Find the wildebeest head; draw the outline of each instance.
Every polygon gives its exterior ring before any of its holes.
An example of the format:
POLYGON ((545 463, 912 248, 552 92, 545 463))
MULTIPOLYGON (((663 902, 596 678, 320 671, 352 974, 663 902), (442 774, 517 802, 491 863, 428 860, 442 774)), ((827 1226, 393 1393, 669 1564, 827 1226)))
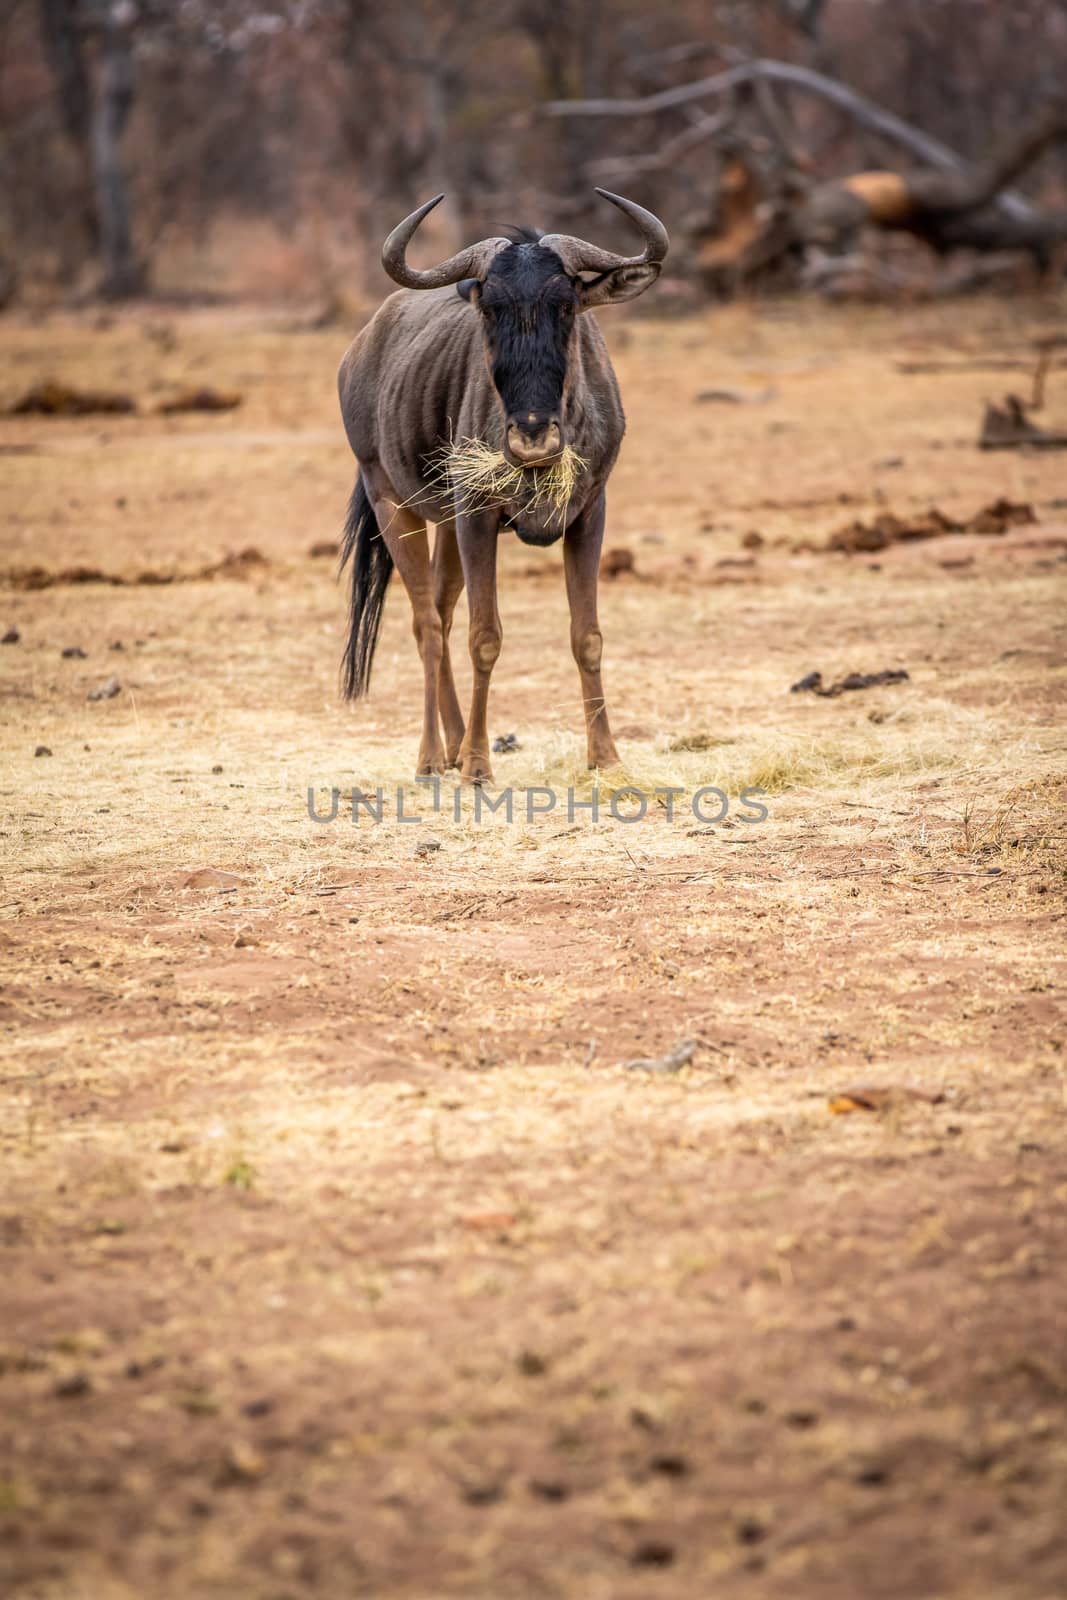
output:
POLYGON ((421 221, 444 197, 439 195, 412 213, 388 236, 381 258, 386 272, 401 286, 420 290, 456 284, 459 293, 481 313, 488 365, 505 415, 505 454, 513 466, 541 466, 558 456, 566 442, 564 411, 576 316, 587 309, 636 297, 656 280, 668 247, 668 236, 660 220, 634 202, 600 189, 596 191, 630 217, 644 235, 645 249, 638 257, 619 256, 581 239, 563 235, 543 235, 532 229, 513 230, 513 236, 486 239, 431 269, 419 271, 406 264, 405 248, 421 221))

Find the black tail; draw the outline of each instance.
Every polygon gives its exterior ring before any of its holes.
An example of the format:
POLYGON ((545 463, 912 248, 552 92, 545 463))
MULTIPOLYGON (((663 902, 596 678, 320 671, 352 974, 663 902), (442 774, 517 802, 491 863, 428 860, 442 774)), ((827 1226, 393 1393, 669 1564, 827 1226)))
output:
POLYGON ((394 564, 380 531, 360 472, 357 477, 345 524, 341 550, 341 570, 351 560, 351 583, 349 628, 342 660, 342 687, 345 698, 358 699, 368 691, 372 663, 378 636, 385 594, 394 564))

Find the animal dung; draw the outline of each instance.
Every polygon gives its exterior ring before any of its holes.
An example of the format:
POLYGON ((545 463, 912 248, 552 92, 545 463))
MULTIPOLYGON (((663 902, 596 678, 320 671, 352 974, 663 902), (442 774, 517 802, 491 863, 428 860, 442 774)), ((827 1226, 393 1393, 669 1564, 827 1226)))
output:
POLYGON ((633 551, 626 547, 615 547, 606 551, 602 557, 600 565, 600 574, 602 578, 613 579, 624 574, 636 575, 635 559, 633 551))
POLYGON ((835 697, 847 691, 852 691, 909 681, 909 673, 904 669, 886 669, 876 673, 851 673, 829 685, 824 685, 821 672, 816 669, 791 686, 790 693, 810 692, 823 697, 835 697))
POLYGON ((100 414, 131 414, 137 411, 136 401, 127 394, 109 391, 81 390, 55 380, 46 380, 27 391, 7 412, 12 416, 38 415, 45 416, 80 416, 100 414))
POLYGON ((243 396, 237 391, 220 390, 210 386, 198 386, 182 390, 160 403, 157 409, 159 415, 173 415, 191 412, 223 412, 235 409, 242 404, 243 396))
MULTIPOLYGON (((113 391, 78 389, 50 378, 29 389, 5 414, 15 416, 35 415, 50 416, 132 415, 138 412, 137 401, 129 394, 113 391)), ((187 412, 225 412, 242 405, 243 397, 238 391, 220 390, 210 386, 197 386, 181 390, 164 400, 156 409, 158 415, 172 415, 187 412)))
POLYGON ((452 496, 457 514, 470 514, 504 500, 516 501, 525 513, 549 510, 562 529, 577 480, 587 462, 566 444, 559 456, 547 466, 525 468, 513 466, 498 449, 475 437, 455 440, 436 455, 430 463, 430 480, 445 487, 452 496))
POLYGON ((878 552, 892 545, 933 539, 946 535, 966 533, 999 536, 1012 527, 1028 525, 1037 521, 1033 507, 1025 503, 1017 503, 1001 497, 963 521, 953 518, 935 506, 923 514, 903 518, 891 512, 882 512, 869 523, 857 520, 831 535, 826 544, 817 548, 826 552, 837 551, 849 554, 878 552))

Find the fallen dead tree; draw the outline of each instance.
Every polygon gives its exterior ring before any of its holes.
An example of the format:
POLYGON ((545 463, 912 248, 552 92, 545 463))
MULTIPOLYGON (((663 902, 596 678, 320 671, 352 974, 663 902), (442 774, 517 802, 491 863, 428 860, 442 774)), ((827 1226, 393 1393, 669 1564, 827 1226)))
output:
MULTIPOLYGON (((658 170, 665 150, 673 160, 705 143, 709 149, 710 194, 688 223, 692 265, 709 287, 739 284, 792 266, 807 285, 831 293, 843 274, 866 273, 874 288, 921 294, 922 281, 891 268, 875 269, 860 256, 859 245, 868 230, 909 234, 940 256, 965 248, 980 258, 951 272, 939 288, 950 294, 981 286, 1009 272, 1021 256, 1047 272, 1067 243, 1067 210, 1041 210, 1011 188, 1052 142, 1067 136, 1067 102, 1062 97, 1040 109, 1031 121, 1000 139, 982 162, 972 164, 935 139, 836 79, 791 63, 762 59, 743 62, 696 82, 643 97, 550 102, 545 109, 550 116, 643 118, 694 106, 696 101, 730 97, 733 112, 701 118, 659 150, 630 159, 644 170, 658 170), (819 181, 773 96, 773 87, 815 95, 922 164, 902 172, 886 167, 819 181)), ((597 163, 598 171, 628 167, 625 159, 597 163)))
POLYGON ((1021 214, 997 204, 1011 183, 1021 176, 1053 141, 1067 135, 1067 106, 1058 104, 1042 110, 1032 122, 1001 139, 983 162, 964 170, 922 168, 903 174, 887 171, 867 171, 814 186, 796 207, 792 227, 799 242, 837 254, 854 246, 861 230, 867 226, 912 234, 940 254, 962 247, 986 252, 1024 249, 1042 268, 1049 266, 1054 249, 1067 241, 1067 210, 1021 214))

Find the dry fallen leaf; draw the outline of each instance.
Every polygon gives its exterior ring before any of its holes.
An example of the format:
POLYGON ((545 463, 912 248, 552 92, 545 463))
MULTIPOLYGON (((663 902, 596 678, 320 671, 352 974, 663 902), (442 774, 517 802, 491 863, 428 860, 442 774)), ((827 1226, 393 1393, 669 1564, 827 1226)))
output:
POLYGON ((905 1085, 887 1085, 883 1086, 853 1086, 837 1092, 829 1101, 829 1110, 836 1114, 845 1114, 857 1111, 882 1111, 907 1100, 919 1101, 930 1104, 941 1103, 945 1097, 943 1091, 930 1091, 917 1087, 905 1085))
POLYGON ((191 889, 208 889, 223 890, 234 889, 243 885, 245 881, 237 874, 208 866, 193 870, 183 881, 183 887, 191 889))
POLYGON ((516 1213, 503 1211, 489 1211, 477 1213, 471 1213, 464 1215, 461 1219, 462 1225, 468 1229, 486 1231, 504 1231, 513 1226, 518 1219, 516 1213))

